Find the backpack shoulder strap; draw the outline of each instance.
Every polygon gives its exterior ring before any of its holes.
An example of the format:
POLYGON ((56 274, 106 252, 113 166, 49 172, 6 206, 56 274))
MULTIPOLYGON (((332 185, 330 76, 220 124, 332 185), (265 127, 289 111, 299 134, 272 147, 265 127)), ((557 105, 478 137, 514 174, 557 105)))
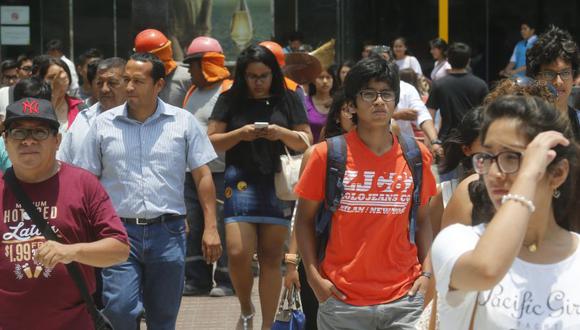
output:
POLYGON ((411 243, 415 245, 415 239, 416 225, 418 213, 418 209, 420 204, 420 198, 422 182, 423 167, 423 163, 421 151, 415 138, 409 135, 399 134, 398 136, 398 140, 403 152, 403 155, 411 171, 414 185, 411 202, 411 206, 409 220, 409 238, 411 243))
POLYGON ((347 148, 344 134, 330 138, 326 140, 328 150, 327 155, 325 191, 325 195, 324 202, 317 215, 316 222, 316 233, 318 241, 318 257, 320 262, 324 258, 326 247, 330 233, 331 223, 332 218, 339 205, 344 192, 343 180, 346 168, 347 148))

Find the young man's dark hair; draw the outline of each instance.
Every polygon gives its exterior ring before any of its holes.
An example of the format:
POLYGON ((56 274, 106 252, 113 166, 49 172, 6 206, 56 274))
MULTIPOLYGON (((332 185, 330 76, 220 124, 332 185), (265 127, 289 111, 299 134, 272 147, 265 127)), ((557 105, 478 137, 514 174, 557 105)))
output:
POLYGON ((526 75, 530 77, 535 77, 539 74, 542 64, 549 64, 560 58, 566 62, 570 63, 574 72, 578 72, 579 58, 578 48, 569 32, 563 30, 555 26, 551 26, 546 32, 540 35, 537 41, 526 53, 526 75))
POLYGON ((302 32, 298 31, 293 31, 293 32, 289 34, 288 41, 304 41, 304 35, 302 32))
POLYGON ((527 26, 531 29, 536 30, 537 26, 538 25, 534 22, 530 20, 523 20, 520 25, 525 25, 527 26))
POLYGON ((0 70, 2 73, 3 76, 5 74, 3 73, 7 70, 18 68, 18 62, 12 59, 6 59, 0 63, 0 70))
POLYGON ((87 72, 86 70, 87 81, 90 87, 91 84, 92 85, 93 82, 96 77, 99 63, 101 62, 100 60, 96 60, 87 64, 87 72))
POLYGON ((47 52, 57 52, 64 53, 64 47, 63 42, 59 39, 53 39, 49 41, 46 46, 47 50, 47 52))
POLYGON ((43 80, 42 80, 37 77, 32 77, 30 78, 22 79, 15 85, 14 90, 14 100, 16 101, 26 97, 30 97, 48 100, 51 101, 51 88, 49 84, 43 80))
POLYGON ((395 104, 398 104, 400 93, 400 83, 398 70, 395 64, 389 62, 378 56, 371 56, 360 61, 352 67, 344 82, 344 91, 347 100, 355 104, 358 93, 365 88, 371 80, 386 82, 396 95, 395 104))
POLYGON ((102 53, 99 49, 93 48, 91 48, 80 54, 77 60, 77 64, 81 66, 85 64, 87 60, 95 58, 100 59, 104 58, 102 53))
POLYGON ((467 44, 459 42, 455 42, 450 45, 447 51, 447 55, 448 61, 453 69, 462 69, 466 68, 469 62, 471 55, 471 49, 467 44))
POLYGON ((21 66, 23 62, 28 61, 32 61, 33 59, 32 57, 27 54, 22 54, 17 57, 17 60, 16 60, 19 67, 21 66))
POLYGON ((151 76, 153 79, 154 84, 161 79, 165 78, 166 74, 165 73, 165 67, 162 61, 158 57, 151 53, 136 53, 130 56, 130 60, 142 62, 148 62, 152 64, 151 76))
MULTIPOLYGON (((400 96, 400 80, 398 72, 398 68, 394 62, 387 61, 382 57, 372 53, 368 58, 363 59, 353 66, 345 79, 344 86, 344 92, 346 100, 355 104, 357 96, 368 84, 372 80, 386 82, 395 93, 395 106, 398 104, 400 96)), ((355 125, 358 121, 357 114, 352 114, 352 120, 355 125)))

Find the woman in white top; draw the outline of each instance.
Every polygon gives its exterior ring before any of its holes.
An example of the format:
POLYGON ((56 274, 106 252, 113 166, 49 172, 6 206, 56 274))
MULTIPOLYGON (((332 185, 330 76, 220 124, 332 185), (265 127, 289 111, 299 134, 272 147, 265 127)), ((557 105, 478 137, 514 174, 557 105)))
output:
POLYGON ((576 284, 580 268, 580 252, 578 248, 579 236, 569 230, 579 220, 573 209, 576 198, 578 145, 573 142, 568 122, 548 103, 536 97, 516 96, 503 96, 492 103, 485 109, 481 138, 484 151, 473 156, 474 169, 482 176, 492 204, 496 211, 491 221, 474 227, 456 224, 446 228, 437 236, 432 248, 432 258, 439 296, 439 313, 441 329, 477 330, 506 329, 580 329, 580 286, 576 284))
POLYGON ((434 81, 444 77, 448 75, 448 70, 451 70, 451 65, 447 62, 446 51, 448 46, 446 41, 440 38, 435 38, 429 42, 430 48, 430 52, 432 56, 435 61, 433 69, 430 76, 432 81, 434 81))
POLYGON ((413 69, 418 75, 423 75, 420 65, 416 57, 407 54, 406 38, 400 37, 395 39, 393 43, 393 50, 395 55, 396 63, 400 70, 404 69, 409 68, 413 69))

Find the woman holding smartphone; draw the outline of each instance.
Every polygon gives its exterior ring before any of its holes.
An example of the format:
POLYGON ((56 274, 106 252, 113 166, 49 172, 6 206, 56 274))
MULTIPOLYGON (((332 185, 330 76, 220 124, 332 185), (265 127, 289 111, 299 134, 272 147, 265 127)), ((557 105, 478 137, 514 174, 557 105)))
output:
POLYGON ((224 213, 230 276, 241 306, 241 314, 238 329, 251 329, 254 307, 250 301, 253 282, 252 257, 257 248, 260 269, 259 280, 259 291, 262 314, 262 329, 270 329, 274 319, 280 292, 282 277, 280 266, 283 258, 283 245, 288 236, 288 231, 293 211, 293 202, 277 199, 274 184, 274 174, 280 170, 280 155, 285 153, 284 146, 301 153, 309 146, 303 141, 304 136, 312 143, 312 136, 304 107, 298 95, 286 89, 282 72, 273 54, 266 47, 253 45, 244 50, 238 58, 232 88, 219 97, 209 122, 208 134, 216 150, 226 152, 225 189, 224 213))

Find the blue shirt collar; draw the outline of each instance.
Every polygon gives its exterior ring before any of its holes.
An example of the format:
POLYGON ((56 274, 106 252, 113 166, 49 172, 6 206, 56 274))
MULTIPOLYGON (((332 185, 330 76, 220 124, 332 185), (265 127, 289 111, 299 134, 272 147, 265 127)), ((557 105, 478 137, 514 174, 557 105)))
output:
MULTIPOLYGON (((155 112, 144 122, 149 122, 156 119, 161 116, 175 116, 177 113, 176 108, 169 106, 159 98, 157 98, 157 107, 155 112)), ((114 118, 123 117, 127 119, 127 120, 134 121, 128 117, 128 105, 125 101, 125 103, 119 107, 123 107, 122 111, 117 111, 114 118)))

